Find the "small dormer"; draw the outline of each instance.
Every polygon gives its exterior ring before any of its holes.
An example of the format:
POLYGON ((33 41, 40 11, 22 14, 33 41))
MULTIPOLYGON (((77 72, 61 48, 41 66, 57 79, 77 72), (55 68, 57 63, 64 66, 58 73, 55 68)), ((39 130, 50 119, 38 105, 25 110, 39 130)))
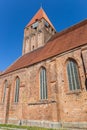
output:
POLYGON ((54 27, 47 16, 43 9, 41 8, 31 20, 27 25, 24 30, 24 40, 23 47, 23 51, 22 55, 23 54, 36 50, 34 49, 38 49, 40 47, 45 45, 47 41, 51 38, 51 36, 55 34, 55 32, 56 32, 54 27))

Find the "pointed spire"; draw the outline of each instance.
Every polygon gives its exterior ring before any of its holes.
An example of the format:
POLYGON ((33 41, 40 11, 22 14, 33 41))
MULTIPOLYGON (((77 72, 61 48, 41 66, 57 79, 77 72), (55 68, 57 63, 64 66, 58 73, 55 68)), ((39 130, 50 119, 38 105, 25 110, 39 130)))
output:
POLYGON ((26 27, 30 26, 31 25, 37 20, 39 20, 43 18, 55 29, 51 22, 50 21, 42 7, 41 5, 41 8, 39 10, 31 20, 27 25, 26 27))

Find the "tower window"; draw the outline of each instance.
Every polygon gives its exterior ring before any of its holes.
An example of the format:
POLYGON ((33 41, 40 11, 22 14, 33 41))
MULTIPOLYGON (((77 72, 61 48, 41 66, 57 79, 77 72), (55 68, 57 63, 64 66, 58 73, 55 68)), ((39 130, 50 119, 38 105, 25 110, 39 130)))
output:
POLYGON ((33 51, 34 49, 34 44, 32 47, 33 51))
POLYGON ((52 30, 53 32, 53 27, 52 30))
POLYGON ((36 22, 32 25, 33 30, 34 29, 37 29, 38 25, 38 21, 36 22))
POLYGON ((38 19, 34 20, 37 21, 38 21, 38 19))
POLYGON ((43 99, 47 99, 47 83, 46 70, 43 66, 40 71, 40 98, 43 99))
POLYGON ((78 69, 77 63, 73 60, 69 60, 67 64, 67 72, 68 76, 69 86, 70 90, 76 90, 80 89, 80 81, 78 69))
POLYGON ((45 19, 44 22, 45 27, 49 27, 49 24, 45 19))

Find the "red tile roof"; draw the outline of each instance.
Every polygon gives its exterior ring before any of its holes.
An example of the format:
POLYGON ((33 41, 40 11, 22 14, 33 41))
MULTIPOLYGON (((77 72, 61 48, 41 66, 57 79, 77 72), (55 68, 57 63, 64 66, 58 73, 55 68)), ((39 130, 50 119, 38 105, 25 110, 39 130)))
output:
POLYGON ((59 33, 54 35, 47 44, 43 47, 39 48, 36 50, 26 54, 21 57, 8 68, 2 75, 5 74, 12 72, 19 69, 27 67, 40 62, 47 59, 55 56, 70 50, 75 48, 78 47, 83 46, 81 45, 87 44, 87 20, 86 20, 82 22, 69 28, 70 29, 67 29, 59 33))
POLYGON ((26 27, 30 26, 31 25, 37 20, 39 20, 43 18, 54 28, 54 27, 46 14, 42 8, 39 9, 39 10, 31 20, 27 25, 26 27))

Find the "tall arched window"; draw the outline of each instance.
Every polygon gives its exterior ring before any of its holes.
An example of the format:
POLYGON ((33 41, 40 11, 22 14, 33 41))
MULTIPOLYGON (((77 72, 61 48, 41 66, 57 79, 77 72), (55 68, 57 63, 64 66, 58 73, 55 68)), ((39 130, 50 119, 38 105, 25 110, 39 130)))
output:
POLYGON ((19 100, 19 93, 20 81, 19 77, 17 77, 16 80, 15 93, 15 102, 18 102, 19 100))
POLYGON ((70 90, 76 90, 80 89, 80 80, 79 75, 78 68, 77 64, 74 60, 70 59, 67 64, 67 72, 68 76, 69 86, 70 90))
POLYGON ((3 96, 3 103, 5 101, 6 93, 7 83, 8 85, 7 80, 5 80, 4 85, 3 96))
POLYGON ((40 71, 40 98, 43 99, 47 99, 47 83, 46 70, 43 66, 40 71))

